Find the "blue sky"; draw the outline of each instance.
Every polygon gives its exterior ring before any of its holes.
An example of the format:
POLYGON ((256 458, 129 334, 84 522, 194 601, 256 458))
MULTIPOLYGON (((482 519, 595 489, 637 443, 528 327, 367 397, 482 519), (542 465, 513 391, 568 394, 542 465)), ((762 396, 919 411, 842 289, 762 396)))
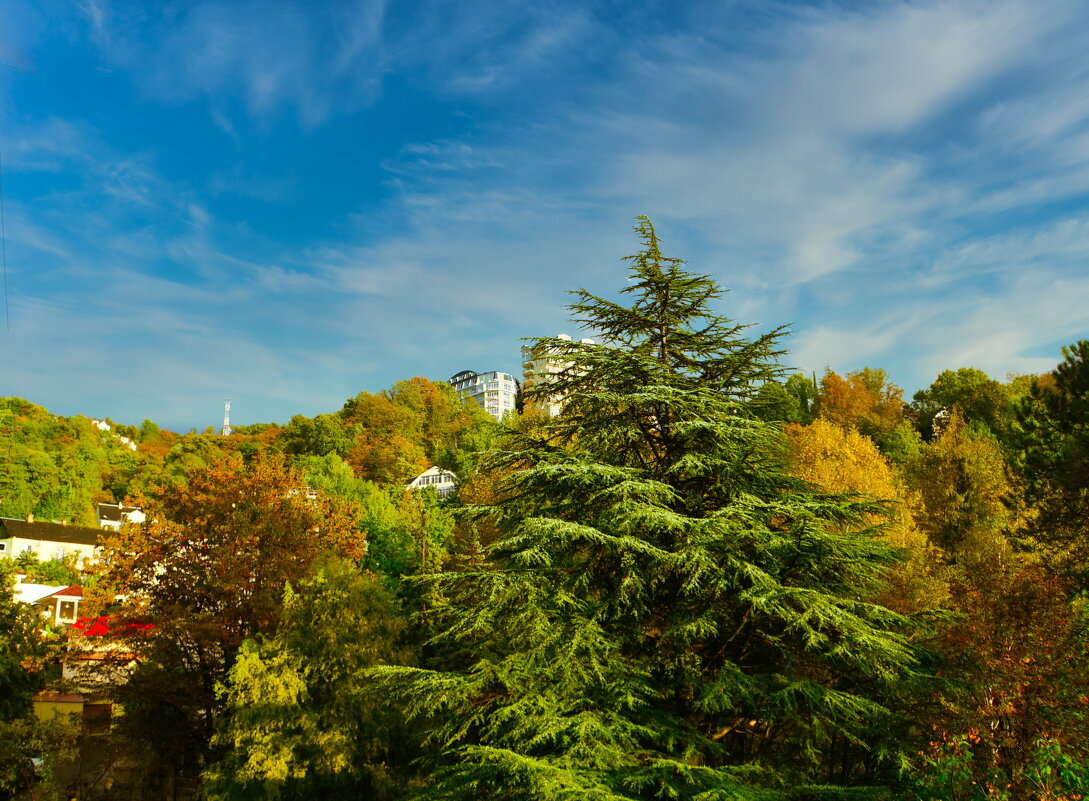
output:
POLYGON ((7 0, 0 13, 0 141, 4 179, 8 318, 1 330, 0 394, 23 396, 54 411, 138 423, 146 417, 179 430, 218 424, 226 396, 238 424, 337 410, 348 396, 418 374, 441 380, 462 369, 520 371, 519 337, 569 332, 566 290, 582 287, 607 295, 624 285, 623 257, 637 249, 631 218, 649 214, 669 252, 729 287, 721 312, 764 328, 792 322, 788 363, 808 372, 882 366, 910 395, 948 368, 976 366, 996 377, 1053 368, 1061 345, 1089 336, 1089 11, 1081 0, 954 2, 428 2, 112 2, 108 0, 7 0))

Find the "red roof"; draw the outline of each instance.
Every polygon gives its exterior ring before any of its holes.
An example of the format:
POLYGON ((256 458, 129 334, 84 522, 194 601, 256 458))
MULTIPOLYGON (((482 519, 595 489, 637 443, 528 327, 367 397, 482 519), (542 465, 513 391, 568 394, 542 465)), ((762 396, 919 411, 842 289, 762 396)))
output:
POLYGON ((83 703, 88 700, 86 696, 74 693, 53 693, 43 692, 36 695, 33 700, 37 702, 83 703))
POLYGON ((55 592, 50 597, 62 597, 83 598, 83 591, 81 586, 77 585, 71 585, 55 592))

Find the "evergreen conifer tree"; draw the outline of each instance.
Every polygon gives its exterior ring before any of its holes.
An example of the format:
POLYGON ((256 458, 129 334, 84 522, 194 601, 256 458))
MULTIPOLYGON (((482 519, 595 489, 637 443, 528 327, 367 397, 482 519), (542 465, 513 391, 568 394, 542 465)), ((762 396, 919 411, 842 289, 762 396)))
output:
POLYGON ((493 517, 503 534, 477 571, 438 575, 429 622, 438 627, 431 669, 385 668, 380 673, 403 694, 410 712, 434 722, 439 764, 424 797, 447 799, 744 799, 782 796, 803 785, 866 783, 879 759, 860 744, 863 733, 887 712, 876 699, 915 665, 904 618, 866 600, 898 554, 865 522, 884 508, 876 502, 825 494, 784 472, 780 429, 757 415, 760 385, 778 375, 780 329, 757 337, 713 310, 722 293, 710 277, 688 272, 681 261, 663 256, 650 220, 638 218, 643 250, 630 258, 629 306, 579 290, 571 307, 578 322, 595 331, 602 344, 546 339, 536 342, 570 364, 554 381, 532 391, 564 395, 566 409, 537 435, 517 437, 500 459, 505 483, 500 502, 475 512, 493 517))
POLYGON ((1029 533, 1046 555, 1047 563, 1071 580, 1080 592, 1089 589, 1089 500, 1089 339, 1062 348, 1064 359, 1050 374, 1034 378, 1027 396, 1021 399, 1016 409, 1016 423, 1011 439, 1014 446, 1013 461, 1024 480, 1026 501, 1036 510, 1028 525, 1029 533))

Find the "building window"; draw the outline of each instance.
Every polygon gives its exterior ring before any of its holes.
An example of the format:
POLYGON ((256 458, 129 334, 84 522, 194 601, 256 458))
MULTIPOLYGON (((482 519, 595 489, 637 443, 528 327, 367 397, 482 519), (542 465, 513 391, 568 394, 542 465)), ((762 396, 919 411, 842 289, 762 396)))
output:
POLYGON ((63 621, 74 621, 76 618, 76 601, 60 601, 59 619, 63 621))

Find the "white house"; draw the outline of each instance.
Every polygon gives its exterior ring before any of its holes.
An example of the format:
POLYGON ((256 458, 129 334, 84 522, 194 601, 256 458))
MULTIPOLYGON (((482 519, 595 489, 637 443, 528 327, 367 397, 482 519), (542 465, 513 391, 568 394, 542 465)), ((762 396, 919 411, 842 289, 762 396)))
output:
POLYGON ((62 560, 72 554, 78 555, 77 567, 81 567, 84 562, 93 561, 96 557, 99 529, 46 522, 35 522, 18 519, 0 518, 0 557, 15 558, 21 554, 29 552, 35 554, 39 560, 44 561, 55 559, 62 560))
POLYGON ((99 526, 106 529, 119 530, 124 522, 141 523, 146 520, 146 515, 140 508, 118 504, 99 503, 97 507, 97 514, 99 526))
MULTIPOLYGON (((95 418, 90 418, 89 423, 96 429, 101 432, 112 432, 112 428, 109 422, 95 418)), ((135 441, 128 437, 115 434, 111 434, 113 438, 121 442, 124 446, 133 451, 137 451, 138 447, 135 441)))
POLYGON ((82 587, 76 585, 64 586, 43 585, 19 581, 14 587, 13 596, 16 601, 35 606, 43 617, 53 626, 75 623, 79 617, 79 607, 83 597, 82 587))
POLYGON ((449 497, 455 492, 457 479, 456 475, 449 471, 433 466, 417 476, 406 485, 410 488, 415 489, 434 488, 439 498, 444 499, 449 497))

